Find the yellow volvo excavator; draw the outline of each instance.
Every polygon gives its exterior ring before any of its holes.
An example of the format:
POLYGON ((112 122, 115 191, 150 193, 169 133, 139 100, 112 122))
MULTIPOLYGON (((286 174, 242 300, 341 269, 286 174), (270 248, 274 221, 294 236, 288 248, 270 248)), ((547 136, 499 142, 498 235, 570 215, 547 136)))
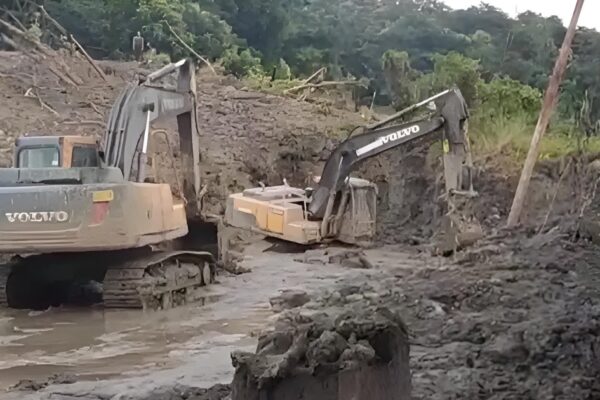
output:
POLYGON ((196 89, 194 64, 186 59, 163 68, 137 80, 124 88, 111 109, 107 128, 100 148, 92 138, 72 136, 23 136, 16 141, 13 167, 0 169, 0 253, 20 255, 0 267, 0 305, 29 309, 61 303, 74 282, 98 281, 103 283, 102 297, 105 307, 150 308, 172 307, 188 300, 196 294, 198 288, 212 283, 215 275, 215 260, 211 253, 202 251, 161 251, 156 248, 163 243, 183 237, 188 233, 188 220, 199 216, 199 149, 196 116, 196 89), (146 167, 149 137, 152 122, 176 119, 179 134, 184 201, 173 196, 169 184, 147 183, 146 167), (176 73, 176 84, 170 86, 164 82, 176 73))
MULTIPOLYGON (((472 164, 466 126, 469 115, 466 103, 459 89, 451 89, 438 94, 406 109, 385 120, 366 128, 363 133, 349 137, 334 150, 326 162, 321 176, 317 178, 316 187, 304 189, 291 187, 287 185, 251 188, 229 196, 224 219, 225 226, 252 231, 266 236, 306 245, 335 240, 350 244, 371 243, 376 233, 376 209, 377 197, 376 186, 368 181, 349 176, 352 170, 362 161, 429 135, 440 132, 444 141, 444 173, 447 195, 475 196, 472 180, 472 164), (393 123, 401 116, 422 106, 429 106, 433 111, 423 118, 405 123, 393 123)), ((455 221, 444 222, 446 229, 444 241, 457 241, 461 232, 455 221)))

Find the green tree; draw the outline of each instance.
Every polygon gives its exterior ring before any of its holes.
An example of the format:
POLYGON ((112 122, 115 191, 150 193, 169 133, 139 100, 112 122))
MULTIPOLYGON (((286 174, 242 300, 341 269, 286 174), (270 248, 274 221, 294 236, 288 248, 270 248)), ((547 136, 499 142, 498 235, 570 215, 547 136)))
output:
POLYGON ((432 88, 436 91, 441 91, 456 86, 460 89, 465 99, 470 106, 475 106, 479 99, 478 89, 482 81, 481 79, 479 62, 456 52, 451 52, 446 55, 437 54, 432 57, 434 64, 434 71, 432 75, 432 88))
POLYGON ((542 93, 539 90, 509 78, 497 78, 488 83, 481 83, 479 87, 480 107, 480 112, 490 119, 501 118, 510 119, 514 117, 524 117, 530 121, 535 121, 541 106, 542 93))
POLYGON ((398 109, 408 106, 416 100, 418 94, 417 92, 416 81, 420 74, 412 68, 410 64, 410 58, 407 52, 402 52, 394 50, 389 50, 384 53, 381 62, 386 84, 388 92, 392 99, 394 107, 398 109))
POLYGON ((251 75, 264 75, 261 64, 261 59, 251 49, 240 49, 237 47, 232 47, 224 52, 222 59, 223 66, 227 72, 239 77, 251 75))

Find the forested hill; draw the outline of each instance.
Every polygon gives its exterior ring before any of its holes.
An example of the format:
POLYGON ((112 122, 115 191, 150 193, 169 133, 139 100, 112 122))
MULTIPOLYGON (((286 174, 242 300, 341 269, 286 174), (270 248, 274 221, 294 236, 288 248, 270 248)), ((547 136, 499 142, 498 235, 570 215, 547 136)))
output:
MULTIPOLYGON (((170 28, 201 54, 213 60, 221 59, 230 72, 240 75, 263 72, 268 75, 274 66, 295 76, 305 76, 326 65, 332 77, 351 76, 370 79, 370 91, 378 90, 381 101, 391 100, 398 104, 407 102, 420 95, 415 85, 435 85, 432 71, 459 63, 458 68, 477 69, 477 78, 489 82, 498 77, 509 77, 533 88, 544 89, 566 29, 557 17, 545 18, 532 12, 521 13, 516 19, 485 3, 465 10, 453 10, 438 0, 44 0, 37 0, 87 48, 97 57, 131 57, 131 40, 138 30, 157 52, 177 56, 185 55, 187 51, 176 42, 170 28)), ((573 57, 563 89, 560 113, 567 118, 580 118, 584 109, 589 127, 600 118, 600 33, 581 28, 576 36, 573 48, 573 57)), ((19 18, 29 18, 28 24, 35 24, 32 18, 17 14, 30 0, 0 0, 4 8, 13 10, 19 18)), ((469 79, 468 74, 455 79, 469 79)))

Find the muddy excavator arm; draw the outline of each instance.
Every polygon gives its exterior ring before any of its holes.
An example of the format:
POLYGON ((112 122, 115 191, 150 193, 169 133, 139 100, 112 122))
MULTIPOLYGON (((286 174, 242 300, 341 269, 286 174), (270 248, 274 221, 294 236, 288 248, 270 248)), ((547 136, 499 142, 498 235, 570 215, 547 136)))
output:
MULTIPOLYGON (((451 154, 464 156, 466 145, 464 131, 464 123, 469 117, 467 105, 462 95, 458 89, 453 89, 433 97, 436 101, 436 113, 428 118, 392 126, 370 129, 359 135, 348 138, 335 149, 327 160, 319 181, 312 194, 308 209, 311 215, 316 218, 324 218, 327 214, 328 204, 332 206, 334 196, 341 189, 353 168, 360 162, 438 131, 440 128, 444 128, 444 137, 448 140, 451 154)), ((453 175, 459 174, 458 169, 453 175)))
POLYGON ((199 158, 200 157, 196 113, 196 94, 195 67, 189 58, 166 66, 133 84, 129 84, 120 94, 110 111, 107 128, 102 143, 102 156, 104 165, 111 167, 118 167, 122 172, 125 180, 143 182, 145 178, 146 156, 151 122, 175 116, 177 120, 183 175, 183 193, 187 201, 186 210, 188 217, 198 215, 200 207, 198 196, 200 183, 199 158), (174 88, 158 86, 156 82, 177 71, 177 82, 174 88))

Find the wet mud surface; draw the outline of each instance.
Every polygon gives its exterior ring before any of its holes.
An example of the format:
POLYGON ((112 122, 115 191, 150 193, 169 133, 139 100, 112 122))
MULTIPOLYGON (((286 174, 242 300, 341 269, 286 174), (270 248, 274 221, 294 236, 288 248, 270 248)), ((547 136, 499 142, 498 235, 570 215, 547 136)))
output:
MULTIPOLYGON (((261 253, 256 245, 245 258, 244 267, 252 269, 251 273, 235 276, 223 273, 219 278, 219 284, 214 285, 206 295, 206 304, 195 304, 168 311, 145 313, 138 311, 105 311, 100 307, 92 309, 53 309, 43 312, 3 311, 0 320, 0 385, 5 390, 24 379, 42 382, 54 374, 72 375, 79 382, 68 387, 70 391, 87 391, 114 395, 131 391, 139 395, 163 386, 178 384, 194 387, 209 387, 216 383, 229 383, 233 374, 230 353, 235 350, 252 350, 256 345, 256 335, 267 326, 273 315, 268 299, 280 295, 282 289, 301 290, 311 293, 323 289, 339 278, 357 273, 337 265, 324 269, 317 266, 295 263, 285 255, 261 253), (103 379, 111 379, 110 390, 103 379)), ((31 396, 44 396, 50 386, 31 396)))
MULTIPOLYGON (((77 370, 85 380, 95 376, 110 380, 59 385, 52 384, 36 392, 20 392, 14 398, 49 399, 52 392, 94 398, 112 398, 118 394, 140 399, 168 391, 177 399, 185 398, 183 392, 231 382, 234 372, 230 352, 251 352, 266 347, 269 333, 300 327, 308 321, 336 319, 349 309, 359 316, 357 310, 383 307, 400 316, 406 325, 409 339, 412 399, 592 399, 600 397, 600 367, 597 355, 600 350, 600 269, 595 256, 597 249, 570 244, 557 232, 534 237, 523 232, 511 234, 512 239, 501 233, 453 260, 438 258, 395 246, 364 250, 373 267, 369 269, 343 267, 337 264, 292 261, 298 255, 262 253, 242 263, 253 267, 251 273, 224 279, 224 293, 218 302, 202 307, 171 311, 151 324, 155 336, 166 335, 152 343, 148 331, 128 332, 126 326, 116 333, 111 345, 123 347, 124 358, 106 358, 96 363, 88 360, 102 353, 102 348, 81 344, 79 352, 71 352, 70 360, 81 354, 77 370), (276 297, 277 310, 272 309, 268 301, 276 297), (143 347, 126 346, 137 340, 143 347), (169 341, 165 338, 171 328, 173 333, 169 341), (302 291, 311 299, 306 303, 302 291), (113 374, 102 377, 110 368, 113 374)), ((314 352, 306 359, 339 359, 353 341, 345 339, 336 351, 338 340, 319 335, 328 352, 314 352)), ((19 373, 47 378, 56 367, 28 365, 19 373)), ((227 389, 219 387, 219 396, 225 396, 227 389)), ((362 354, 372 354, 366 345, 362 354)))

